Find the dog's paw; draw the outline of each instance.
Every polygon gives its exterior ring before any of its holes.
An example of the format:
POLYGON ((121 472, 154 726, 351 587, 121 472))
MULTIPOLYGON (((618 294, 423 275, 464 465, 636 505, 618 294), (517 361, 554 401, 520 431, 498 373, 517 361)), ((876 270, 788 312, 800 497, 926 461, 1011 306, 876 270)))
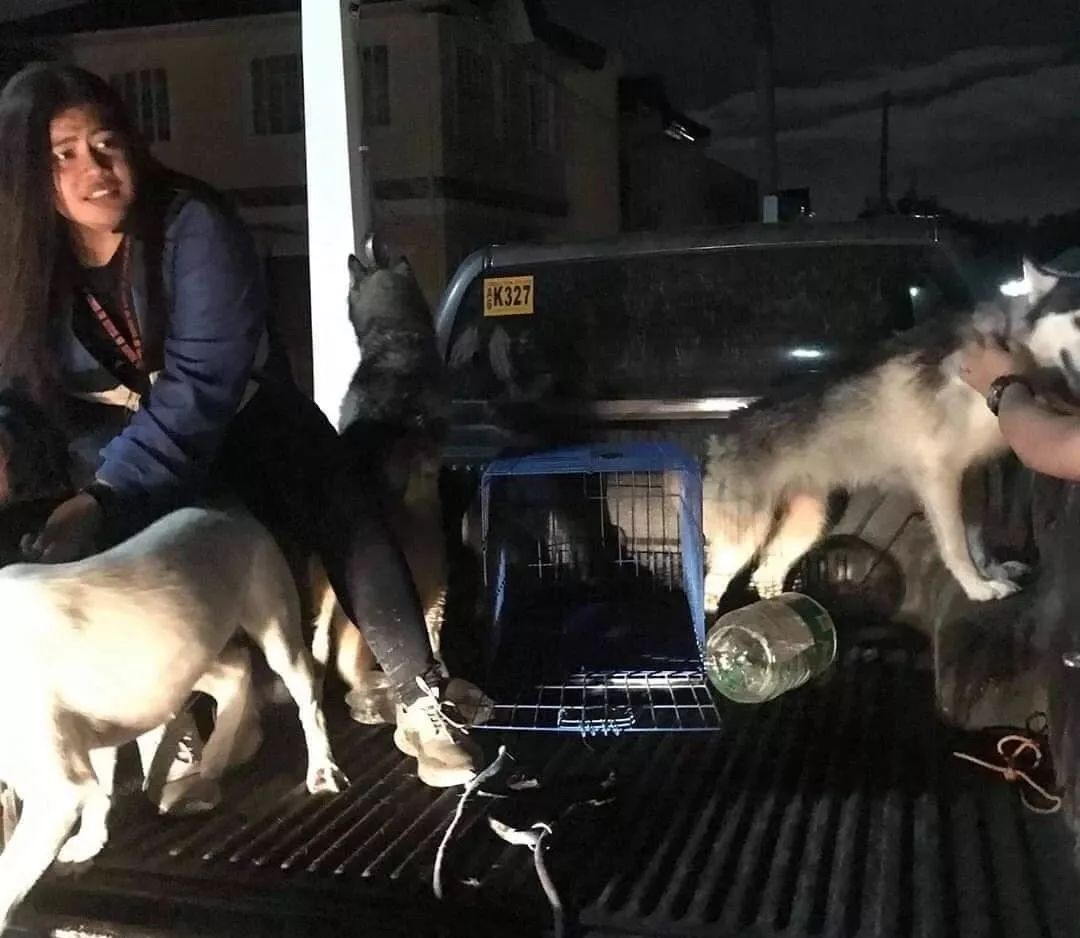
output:
POLYGON ((982 580, 964 587, 965 592, 969 599, 980 602, 1001 599, 1020 591, 1020 586, 1008 579, 1000 578, 982 580))
POLYGON ((1006 561, 998 563, 991 563, 985 571, 987 576, 992 579, 1016 582, 1022 582, 1030 576, 1032 571, 1030 565, 1017 561, 1006 561))
POLYGON ((89 829, 81 830, 66 841, 57 854, 57 861, 64 864, 78 864, 87 862, 99 854, 107 842, 107 833, 104 829, 98 830, 89 829))
POLYGON ((331 761, 322 765, 312 766, 309 770, 306 782, 308 792, 315 795, 340 793, 343 789, 348 787, 349 781, 345 774, 331 761))
POLYGON ((445 695, 446 702, 453 705, 464 722, 471 726, 483 725, 490 719, 494 711, 495 702, 478 687, 470 682, 459 678, 453 678, 446 684, 445 695))
POLYGON ((191 775, 177 781, 170 782, 165 785, 157 802, 158 814, 173 816, 189 816, 209 812, 218 806, 222 797, 220 785, 217 780, 205 778, 199 775, 191 775))
POLYGON ((730 581, 729 577, 720 574, 708 573, 704 579, 704 606, 707 613, 716 611, 723 596, 726 591, 730 581))
POLYGON ((751 578, 750 584, 761 599, 766 599, 778 596, 784 592, 784 582, 786 571, 780 572, 760 568, 751 578))

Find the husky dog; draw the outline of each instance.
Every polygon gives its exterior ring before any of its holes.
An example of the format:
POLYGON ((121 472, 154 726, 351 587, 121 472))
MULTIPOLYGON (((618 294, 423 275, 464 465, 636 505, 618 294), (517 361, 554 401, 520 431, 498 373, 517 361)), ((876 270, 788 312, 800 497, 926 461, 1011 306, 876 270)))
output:
MULTIPOLYGON (((423 609, 433 650, 439 661, 442 618, 446 591, 446 558, 438 482, 441 444, 446 427, 448 402, 431 312, 408 262, 404 258, 389 266, 377 261, 367 265, 350 255, 349 315, 359 345, 360 361, 342 404, 339 427, 348 453, 349 471, 369 476, 381 508, 409 566, 423 609)), ((347 621, 328 588, 324 573, 316 563, 312 572, 313 589, 320 606, 316 619, 314 652, 317 662, 326 665, 332 656, 334 669, 351 690, 371 679, 377 663, 357 629, 347 621)))
POLYGON ((437 348, 432 315, 410 265, 403 257, 390 268, 374 263, 368 267, 354 255, 349 255, 349 317, 354 329, 360 353, 360 361, 342 403, 339 430, 348 438, 351 426, 363 433, 363 425, 377 424, 396 428, 422 431, 431 438, 439 438, 445 428, 447 405, 442 363, 437 348))
MULTIPOLYGON (((260 648, 295 700, 308 751, 307 788, 312 793, 337 791, 343 777, 334 763, 314 685, 311 658, 302 641, 298 596, 285 559, 269 532, 242 509, 187 508, 172 512, 120 545, 80 561, 58 565, 16 564, 0 570, 0 607, 19 640, 8 642, 4 656, 5 678, 0 684, 0 775, 23 799, 22 815, 0 858, 0 925, 56 857, 76 862, 91 858, 105 845, 116 747, 151 732, 171 719, 241 631, 260 648), (67 841, 75 821, 81 821, 77 835, 67 841)), ((222 714, 204 753, 204 766, 213 760, 210 751, 225 719, 222 714)))
POLYGON ((826 499, 833 490, 871 485, 909 489, 921 501, 945 565, 971 600, 999 599, 1018 590, 1009 565, 988 564, 982 573, 971 556, 986 556, 975 530, 965 530, 961 509, 961 482, 965 471, 1001 455, 1008 449, 984 400, 957 377, 957 355, 964 342, 977 337, 1005 343, 1040 366, 1063 371, 1075 390, 1080 390, 1080 278, 1058 278, 1025 260, 1024 273, 1031 292, 1021 303, 980 308, 959 321, 917 328, 888 344, 876 361, 812 394, 774 403, 759 402, 732 418, 732 427, 710 438, 705 468, 703 521, 707 546, 706 601, 714 609, 733 577, 755 557, 760 561, 752 580, 762 596, 781 591, 788 570, 821 537, 826 521, 826 499))

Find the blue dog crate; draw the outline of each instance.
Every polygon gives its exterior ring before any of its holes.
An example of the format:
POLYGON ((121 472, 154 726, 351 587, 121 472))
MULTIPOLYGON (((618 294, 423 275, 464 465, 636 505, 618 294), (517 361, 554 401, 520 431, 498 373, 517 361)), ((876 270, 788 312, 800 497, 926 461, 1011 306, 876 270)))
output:
POLYGON ((484 586, 488 630, 486 688, 497 703, 486 727, 570 731, 588 735, 641 731, 718 729, 719 719, 704 674, 702 656, 705 636, 701 472, 695 460, 674 444, 645 442, 568 448, 497 460, 488 465, 481 481, 484 586))

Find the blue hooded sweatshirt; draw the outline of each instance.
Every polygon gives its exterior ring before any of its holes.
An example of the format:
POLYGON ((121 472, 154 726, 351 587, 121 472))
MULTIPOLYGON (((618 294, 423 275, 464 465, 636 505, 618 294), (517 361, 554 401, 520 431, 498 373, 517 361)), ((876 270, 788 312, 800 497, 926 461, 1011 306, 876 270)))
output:
MULTIPOLYGON (((118 498, 146 504, 167 503, 201 488, 218 453, 231 420, 255 391, 269 356, 265 293, 260 262, 252 238, 240 219, 210 194, 188 189, 171 189, 156 223, 137 227, 131 238, 130 286, 134 312, 143 342, 144 361, 151 377, 150 390, 141 396, 123 384, 76 338, 70 304, 61 323, 61 364, 66 391, 72 396, 122 408, 119 432, 99 451, 94 478, 114 490, 118 498)), ((108 430, 115 432, 118 423, 110 418, 108 430)))

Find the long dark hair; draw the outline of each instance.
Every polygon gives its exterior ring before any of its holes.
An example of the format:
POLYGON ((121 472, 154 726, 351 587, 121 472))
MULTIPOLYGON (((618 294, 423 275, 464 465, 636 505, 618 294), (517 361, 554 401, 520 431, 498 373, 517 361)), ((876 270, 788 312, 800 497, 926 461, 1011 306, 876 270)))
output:
POLYGON ((57 398, 58 374, 54 330, 64 271, 71 261, 71 250, 64 223, 56 211, 49 129, 52 118, 70 107, 90 105, 97 110, 103 123, 123 137, 138 196, 154 165, 119 95, 99 76, 71 65, 47 62, 30 64, 14 75, 0 91, 0 386, 20 387, 51 411, 57 398))

